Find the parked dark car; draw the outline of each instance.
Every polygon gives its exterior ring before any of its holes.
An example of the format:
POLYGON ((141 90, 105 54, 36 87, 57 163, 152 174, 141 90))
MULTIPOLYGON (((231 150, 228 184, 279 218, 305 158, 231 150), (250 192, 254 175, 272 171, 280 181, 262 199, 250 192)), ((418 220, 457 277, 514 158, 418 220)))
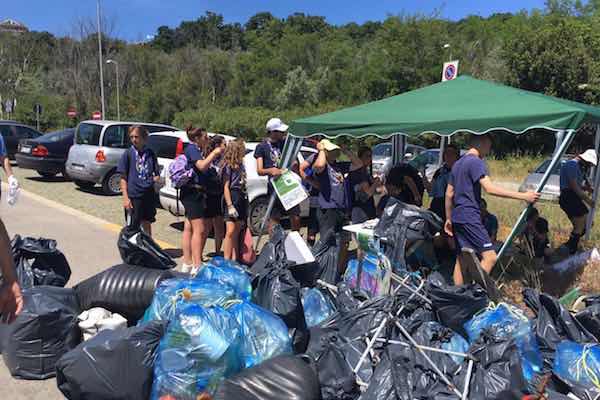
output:
POLYGON ((42 136, 42 133, 30 127, 14 121, 0 121, 0 133, 4 140, 7 150, 8 156, 10 159, 14 159, 18 149, 19 142, 24 139, 33 139, 42 136))
POLYGON ((69 150, 74 142, 75 129, 67 129, 59 131, 51 132, 34 139, 25 139, 20 142, 16 158, 19 168, 36 170, 42 177, 52 177, 60 173, 66 177, 65 166, 69 150))

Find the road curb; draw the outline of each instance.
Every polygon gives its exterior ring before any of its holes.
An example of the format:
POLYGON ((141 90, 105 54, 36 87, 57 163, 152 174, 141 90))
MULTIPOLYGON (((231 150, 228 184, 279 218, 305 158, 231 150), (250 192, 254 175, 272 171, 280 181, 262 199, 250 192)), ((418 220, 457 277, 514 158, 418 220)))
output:
MULTIPOLYGON (((49 207, 57 209, 70 215, 79 218, 104 229, 118 234, 123 227, 119 225, 110 222, 65 205, 28 191, 21 189, 20 188, 19 193, 20 196, 24 196, 43 204, 49 207)), ((177 246, 160 240, 155 239, 155 242, 164 249, 170 249, 177 248, 177 246)), ((8 190, 8 185, 3 182, 2 185, 2 190, 6 193, 8 190)), ((19 206, 18 201, 15 207, 19 206)))

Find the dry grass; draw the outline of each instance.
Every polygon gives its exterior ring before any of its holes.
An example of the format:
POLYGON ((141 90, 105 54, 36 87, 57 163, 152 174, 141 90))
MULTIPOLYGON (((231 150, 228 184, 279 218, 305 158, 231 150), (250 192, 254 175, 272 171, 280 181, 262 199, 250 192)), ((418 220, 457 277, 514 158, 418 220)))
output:
POLYGON ((503 159, 487 159, 486 162, 492 179, 497 179, 514 181, 518 181, 519 183, 524 180, 526 176, 536 168, 547 157, 539 156, 509 156, 503 159))
POLYGON ((600 294, 600 262, 589 262, 583 270, 579 276, 578 276, 574 285, 575 286, 579 287, 583 295, 584 294, 591 295, 600 294))

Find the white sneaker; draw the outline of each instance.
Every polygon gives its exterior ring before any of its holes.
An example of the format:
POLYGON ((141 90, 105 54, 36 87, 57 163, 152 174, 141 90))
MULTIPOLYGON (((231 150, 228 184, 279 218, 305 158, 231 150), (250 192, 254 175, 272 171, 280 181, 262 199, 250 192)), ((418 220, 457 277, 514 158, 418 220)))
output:
POLYGON ((196 266, 191 267, 191 269, 190 273, 193 277, 194 276, 198 273, 202 266, 200 265, 196 266))
POLYGON ((181 272, 184 273, 190 273, 190 272, 192 269, 192 265, 189 265, 184 263, 181 267, 181 272))

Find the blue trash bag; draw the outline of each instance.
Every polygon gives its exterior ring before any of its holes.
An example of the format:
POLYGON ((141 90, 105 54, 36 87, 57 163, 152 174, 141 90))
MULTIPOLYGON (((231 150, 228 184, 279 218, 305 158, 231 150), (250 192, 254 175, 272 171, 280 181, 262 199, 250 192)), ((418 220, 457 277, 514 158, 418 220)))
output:
MULTIPOLYGON (((469 348, 469 344, 459 333, 454 333, 451 338, 450 341, 442 343, 441 348, 448 351, 452 351, 462 353, 468 353, 469 348)), ((454 362, 460 365, 464 361, 464 357, 456 355, 450 355, 454 362)))
POLYGON ((292 354, 292 342, 287 327, 281 318, 269 311, 246 300, 232 306, 228 310, 236 319, 241 329, 241 344, 240 351, 243 367, 248 368, 259 364, 268 359, 279 355, 288 354, 292 354))
POLYGON ((558 377, 569 384, 587 389, 594 390, 596 394, 600 393, 600 345, 596 344, 580 344, 570 341, 561 341, 557 346, 554 360, 553 371, 558 377))
POLYGON ((154 378, 151 399, 156 400, 169 396, 178 400, 196 400, 198 395, 204 393, 214 394, 221 381, 239 372, 242 368, 240 354, 240 328, 235 318, 231 313, 220 307, 203 307, 197 304, 191 304, 183 307, 180 311, 170 322, 166 333, 160 342, 156 362, 154 366, 154 378))
POLYGON ((514 338, 521 358, 523 373, 526 380, 531 381, 535 374, 539 374, 542 370, 543 362, 531 321, 516 307, 503 303, 499 303, 496 307, 487 309, 477 314, 470 320, 466 322, 464 326, 469 338, 471 344, 475 342, 480 336, 483 330, 492 330, 497 337, 501 339, 505 339, 514 338))
POLYGON ((161 282, 155 292, 152 302, 137 325, 154 320, 171 320, 181 306, 192 303, 207 307, 218 305, 225 306, 231 302, 240 299, 235 290, 231 287, 214 281, 210 281, 181 279, 170 279, 161 282))
POLYGON ((228 260, 223 260, 215 262, 215 258, 209 263, 204 265, 194 278, 198 280, 209 281, 214 281, 231 286, 236 292, 241 299, 248 300, 251 298, 252 288, 249 274, 240 266, 228 260))
POLYGON ((378 255, 368 251, 364 256, 362 265, 362 269, 360 281, 360 285, 358 284, 359 260, 355 259, 349 261, 342 280, 351 288, 356 288, 366 292, 369 296, 374 297, 384 295, 389 293, 391 282, 391 265, 386 256, 382 254, 378 255))
POLYGON ((309 328, 316 326, 327 319, 336 312, 335 306, 329 296, 317 288, 303 288, 301 292, 301 297, 306 323, 309 328))

